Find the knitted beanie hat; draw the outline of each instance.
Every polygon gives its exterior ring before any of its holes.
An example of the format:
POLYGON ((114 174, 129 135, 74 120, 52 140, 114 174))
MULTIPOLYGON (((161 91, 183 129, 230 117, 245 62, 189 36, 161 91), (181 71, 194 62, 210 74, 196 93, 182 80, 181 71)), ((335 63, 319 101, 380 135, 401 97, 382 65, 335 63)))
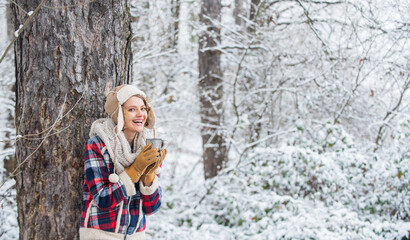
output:
MULTIPOLYGON (((122 106, 130 97, 139 95, 146 98, 146 94, 140 90, 136 87, 131 85, 124 84, 116 87, 108 93, 107 98, 105 104, 105 110, 109 115, 117 126, 117 133, 123 130, 124 124, 124 120, 122 106)), ((155 116, 153 110, 149 106, 145 106, 149 109, 145 128, 153 129, 155 122, 155 116)))

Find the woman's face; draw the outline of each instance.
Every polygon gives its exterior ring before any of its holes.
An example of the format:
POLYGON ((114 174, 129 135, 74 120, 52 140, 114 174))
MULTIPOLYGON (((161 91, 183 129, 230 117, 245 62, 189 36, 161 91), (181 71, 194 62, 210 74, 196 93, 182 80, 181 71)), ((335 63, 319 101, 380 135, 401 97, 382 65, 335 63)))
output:
POLYGON ((145 104, 143 100, 136 96, 134 96, 130 98, 123 104, 122 108, 124 117, 124 130, 123 128, 124 133, 132 134, 136 134, 138 132, 142 132, 146 122, 147 118, 147 109, 145 104))

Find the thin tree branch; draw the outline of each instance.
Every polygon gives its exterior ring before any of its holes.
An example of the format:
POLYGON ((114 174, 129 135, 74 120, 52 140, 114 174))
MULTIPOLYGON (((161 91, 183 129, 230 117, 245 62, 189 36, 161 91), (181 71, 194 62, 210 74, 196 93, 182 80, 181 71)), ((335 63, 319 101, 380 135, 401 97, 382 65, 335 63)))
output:
POLYGON ((9 1, 14 4, 22 11, 26 14, 28 13, 19 5, 19 4, 12 0, 9 1))
MULTIPOLYGON (((398 110, 401 105, 405 94, 410 87, 410 81, 409 76, 408 76, 401 92, 400 95, 399 99, 395 106, 394 106, 392 110, 388 111, 383 119, 383 123, 384 122, 380 127, 375 141, 377 146, 380 146, 380 142, 382 138, 384 127, 388 124, 385 122, 394 112, 398 111, 398 110)), ((373 150, 376 151, 377 151, 378 147, 377 147, 373 150)))
POLYGON ((328 55, 330 54, 331 56, 333 55, 332 51, 328 45, 322 38, 315 27, 313 25, 314 20, 310 17, 309 12, 305 6, 304 6, 300 0, 297 0, 297 1, 302 8, 303 8, 305 16, 307 17, 307 21, 306 21, 310 28, 313 32, 315 35, 327 50, 328 52, 327 56, 328 55))
POLYGON ((18 38, 20 34, 24 29, 31 21, 36 14, 41 8, 47 0, 43 0, 37 7, 33 12, 26 20, 22 26, 17 30, 14 36, 14 37, 4 52, 0 59, 0 64, 1 64, 7 53, 11 47, 17 39, 18 38))

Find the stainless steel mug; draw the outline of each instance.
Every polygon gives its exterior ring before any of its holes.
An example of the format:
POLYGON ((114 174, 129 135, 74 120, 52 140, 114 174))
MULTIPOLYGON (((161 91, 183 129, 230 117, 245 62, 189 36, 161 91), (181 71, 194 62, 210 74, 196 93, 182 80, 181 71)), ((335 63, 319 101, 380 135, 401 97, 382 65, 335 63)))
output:
POLYGON ((150 138, 146 139, 147 144, 148 143, 152 143, 154 145, 151 147, 154 147, 158 149, 158 150, 162 149, 164 141, 162 139, 158 138, 150 138))

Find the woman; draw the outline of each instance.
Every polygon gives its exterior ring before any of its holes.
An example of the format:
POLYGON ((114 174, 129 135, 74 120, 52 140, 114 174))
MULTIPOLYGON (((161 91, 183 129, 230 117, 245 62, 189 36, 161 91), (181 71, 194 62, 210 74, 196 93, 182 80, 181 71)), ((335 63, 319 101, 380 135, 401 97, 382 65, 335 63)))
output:
POLYGON ((128 85, 120 85, 108 93, 105 105, 105 110, 111 118, 98 119, 92 125, 90 131, 90 139, 86 142, 85 153, 85 175, 83 195, 83 206, 80 230, 80 239, 145 239, 146 220, 145 215, 149 215, 158 210, 161 204, 161 189, 158 182, 158 172, 167 152, 165 149, 159 151, 150 144, 146 144, 146 139, 153 137, 150 131, 155 125, 155 116, 146 99, 146 94, 134 86, 128 85))

